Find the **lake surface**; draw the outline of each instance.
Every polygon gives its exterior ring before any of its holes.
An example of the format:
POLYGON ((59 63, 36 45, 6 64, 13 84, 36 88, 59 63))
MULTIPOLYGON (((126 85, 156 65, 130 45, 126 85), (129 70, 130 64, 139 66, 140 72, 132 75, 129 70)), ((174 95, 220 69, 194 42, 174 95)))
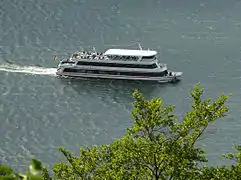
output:
POLYGON ((103 0, 99 1, 89 0, 54 0, 50 1, 46 0, 0 0, 0 123, 0 161, 24 172, 32 156, 40 158, 47 166, 64 159, 57 150, 60 145, 78 154, 79 146, 108 143, 115 139, 121 137, 132 123, 130 111, 133 100, 131 93, 137 88, 148 98, 157 97, 162 97, 165 104, 172 104, 176 106, 176 114, 181 118, 190 107, 190 96, 188 91, 199 81, 205 89, 205 97, 211 97, 215 98, 222 93, 233 93, 227 102, 230 109, 228 116, 217 121, 209 127, 199 145, 207 151, 207 155, 212 165, 229 163, 220 158, 221 154, 234 151, 233 145, 241 142, 241 35, 241 1, 229 0, 201 0, 197 1, 185 0, 178 1, 168 0, 145 0, 131 1, 103 0), (177 84, 164 84, 118 81, 96 80, 73 80, 56 78, 53 74, 58 63, 53 60, 53 56, 57 54, 58 60, 78 50, 96 48, 99 52, 113 47, 132 48, 138 48, 138 43, 142 44, 143 48, 158 50, 161 61, 167 64, 170 69, 184 72, 182 81, 177 84))

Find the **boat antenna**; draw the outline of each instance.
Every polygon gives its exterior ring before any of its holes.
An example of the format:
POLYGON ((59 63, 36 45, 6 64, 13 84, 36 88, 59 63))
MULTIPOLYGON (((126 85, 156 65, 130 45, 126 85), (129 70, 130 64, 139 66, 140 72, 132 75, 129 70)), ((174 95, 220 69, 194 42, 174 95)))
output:
POLYGON ((93 47, 93 50, 96 54, 96 50, 95 47, 93 47))
POLYGON ((140 49, 141 51, 142 49, 141 44, 139 43, 138 45, 140 49))

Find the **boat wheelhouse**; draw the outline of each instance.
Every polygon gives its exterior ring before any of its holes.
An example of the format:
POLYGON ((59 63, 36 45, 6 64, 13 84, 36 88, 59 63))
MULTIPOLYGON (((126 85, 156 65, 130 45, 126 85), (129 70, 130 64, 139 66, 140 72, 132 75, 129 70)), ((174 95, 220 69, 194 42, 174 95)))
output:
POLYGON ((70 58, 60 61, 57 72, 56 74, 60 76, 73 77, 101 78, 115 79, 138 80, 146 80, 162 82, 167 82, 179 80, 183 72, 175 72, 169 71, 166 64, 162 64, 158 62, 157 52, 152 50, 145 50, 115 49, 108 49, 105 53, 93 51, 95 52, 87 52, 83 51, 74 53, 70 58))

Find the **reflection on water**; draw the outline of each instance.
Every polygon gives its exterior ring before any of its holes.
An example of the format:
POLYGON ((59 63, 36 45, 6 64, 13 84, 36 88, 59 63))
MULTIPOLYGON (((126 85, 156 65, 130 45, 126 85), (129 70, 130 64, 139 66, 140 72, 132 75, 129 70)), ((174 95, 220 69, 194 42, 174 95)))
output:
POLYGON ((136 88, 137 89, 146 96, 148 97, 152 95, 154 91, 159 90, 163 90, 168 86, 178 85, 176 84, 167 83, 165 84, 161 84, 156 82, 150 81, 142 81, 120 80, 101 79, 83 78, 58 78, 60 82, 74 89, 77 93, 82 94, 89 94, 102 95, 125 98, 129 97, 133 92, 136 88))

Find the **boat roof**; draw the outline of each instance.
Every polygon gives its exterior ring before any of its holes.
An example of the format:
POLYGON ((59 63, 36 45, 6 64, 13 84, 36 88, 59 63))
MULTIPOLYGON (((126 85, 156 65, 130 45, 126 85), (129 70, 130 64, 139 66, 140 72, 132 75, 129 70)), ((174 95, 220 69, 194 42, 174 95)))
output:
POLYGON ((106 55, 110 55, 125 56, 142 56, 140 57, 147 56, 154 56, 158 53, 156 51, 150 50, 137 50, 121 49, 111 49, 107 50, 104 54, 106 55))

